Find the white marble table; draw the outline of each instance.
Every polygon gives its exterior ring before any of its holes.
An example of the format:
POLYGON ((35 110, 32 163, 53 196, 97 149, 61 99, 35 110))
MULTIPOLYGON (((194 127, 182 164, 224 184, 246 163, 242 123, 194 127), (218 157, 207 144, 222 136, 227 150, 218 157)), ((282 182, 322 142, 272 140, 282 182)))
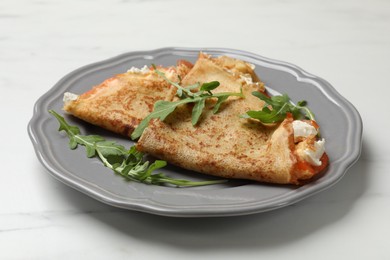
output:
POLYGON ((261 259, 390 259, 390 163, 389 106, 390 88, 388 79, 390 68, 390 2, 377 0, 363 1, 179 1, 144 1, 138 0, 97 1, 1 0, 0 5, 0 52, 1 130, 0 235, 0 259, 261 259), (81 66, 129 51, 154 49, 168 46, 195 47, 223 47, 246 50, 268 57, 293 63, 327 80, 359 110, 364 122, 363 152, 360 159, 339 183, 327 190, 294 205, 270 212, 242 217, 188 219, 163 217, 117 209, 98 202, 62 184, 49 175, 38 161, 26 131, 35 101, 48 90, 64 75, 81 66))

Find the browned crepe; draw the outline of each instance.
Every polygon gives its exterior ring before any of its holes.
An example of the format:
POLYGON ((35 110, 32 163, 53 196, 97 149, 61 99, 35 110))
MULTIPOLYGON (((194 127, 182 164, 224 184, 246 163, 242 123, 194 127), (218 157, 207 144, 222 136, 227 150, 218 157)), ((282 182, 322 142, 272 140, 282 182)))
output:
MULTIPOLYGON (((176 88, 172 87, 164 79, 160 77, 152 70, 145 73, 137 72, 139 73, 130 72, 119 74, 94 87, 89 91, 81 95, 74 101, 65 102, 64 106, 64 110, 85 121, 123 135, 130 136, 133 131, 145 116, 152 112, 154 103, 159 100, 172 100, 176 92, 176 88)), ((178 80, 178 75, 184 77, 191 65, 180 63, 177 67, 163 68, 158 68, 162 71, 165 72, 170 79, 176 81, 178 80)))
POLYGON ((214 92, 239 92, 241 87, 246 98, 230 97, 222 106, 219 113, 213 114, 212 110, 216 101, 208 100, 200 121, 194 128, 191 122, 191 105, 183 105, 166 118, 164 122, 157 120, 152 120, 138 141, 136 149, 150 154, 184 168, 221 177, 247 179, 265 182, 285 184, 291 183, 298 184, 305 180, 311 179, 323 169, 327 163, 326 153, 322 158, 323 164, 319 167, 315 167, 300 159, 296 152, 296 145, 294 141, 292 123, 293 119, 289 117, 280 124, 272 126, 265 126, 257 121, 238 118, 248 110, 260 110, 263 105, 262 101, 252 95, 252 91, 264 91, 264 86, 255 75, 250 64, 226 57, 214 58, 201 54, 191 71, 184 78, 181 84, 185 86, 200 82, 220 81, 220 86, 214 92), (254 83, 244 80, 250 75, 254 83))

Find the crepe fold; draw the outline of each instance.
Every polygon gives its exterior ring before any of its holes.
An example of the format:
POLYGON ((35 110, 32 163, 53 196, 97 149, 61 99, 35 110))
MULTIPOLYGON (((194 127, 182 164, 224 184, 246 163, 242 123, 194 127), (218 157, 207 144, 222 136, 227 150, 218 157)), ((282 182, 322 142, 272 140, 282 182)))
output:
MULTIPOLYGON (((85 121, 122 135, 130 137, 131 134, 138 125, 153 109, 154 103, 160 100, 165 100, 169 101, 173 99, 177 90, 165 80, 157 75, 152 69, 145 67, 141 69, 132 68, 126 73, 116 75, 108 79, 72 100, 65 100, 63 109, 69 113, 85 121)), ((184 77, 193 64, 182 62, 178 62, 177 67, 160 67, 159 70, 163 71, 170 80, 177 81, 179 77, 184 77)))
POLYGON ((220 86, 214 91, 219 92, 239 92, 241 87, 246 98, 231 97, 224 103, 217 115, 212 112, 216 100, 208 100, 199 123, 194 127, 191 122, 192 105, 184 105, 178 108, 163 121, 157 120, 152 120, 136 144, 137 149, 181 167, 199 172, 226 178, 248 179, 263 182, 285 184, 300 184, 312 178, 324 169, 327 164, 327 155, 323 155, 321 166, 312 166, 301 158, 296 151, 297 146, 294 142, 294 136, 291 116, 287 117, 281 124, 266 126, 255 120, 238 118, 250 110, 261 110, 265 103, 252 95, 252 91, 264 91, 264 85, 254 73, 253 66, 245 62, 226 57, 212 58, 202 53, 194 66, 184 78, 182 82, 184 86, 191 85, 198 82, 220 81, 220 86))

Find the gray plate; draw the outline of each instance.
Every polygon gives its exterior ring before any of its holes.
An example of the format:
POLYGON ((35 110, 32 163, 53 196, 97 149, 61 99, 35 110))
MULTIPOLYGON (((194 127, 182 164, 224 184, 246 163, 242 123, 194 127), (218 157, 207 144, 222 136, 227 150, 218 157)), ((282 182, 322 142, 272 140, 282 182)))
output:
MULTIPOLYGON (((67 75, 37 101, 34 108, 34 114, 28 126, 28 131, 38 157, 43 166, 55 177, 66 184, 102 202, 118 207, 161 215, 183 217, 229 216, 250 214, 272 210, 295 203, 329 187, 341 179, 349 167, 353 165, 359 157, 361 150, 362 122, 357 110, 328 83, 322 79, 312 75, 293 65, 239 50, 212 48, 197 49, 191 48, 166 48, 150 51, 141 51, 128 53, 80 68, 67 75), (113 173, 102 165, 98 159, 87 159, 83 147, 72 151, 68 147, 68 138, 57 131, 58 123, 47 111, 51 109, 61 112, 63 92, 82 93, 115 74, 122 73, 133 66, 140 67, 146 64, 174 65, 178 59, 186 59, 194 62, 200 50, 213 55, 227 55, 244 60, 256 65, 256 72, 266 84, 269 90, 278 93, 288 93, 291 99, 296 102, 303 99, 308 101, 321 127, 323 137, 327 140, 326 149, 330 159, 330 165, 324 175, 314 182, 301 187, 261 184, 248 181, 232 180, 225 184, 191 188, 179 188, 159 186, 153 186, 127 181, 113 173)), ((84 134, 99 134, 111 140, 115 140, 128 147, 132 145, 131 141, 85 123, 70 116, 65 116, 69 123, 78 125, 84 134)), ((162 171, 170 176, 198 180, 212 179, 214 178, 185 170, 172 166, 162 171)))

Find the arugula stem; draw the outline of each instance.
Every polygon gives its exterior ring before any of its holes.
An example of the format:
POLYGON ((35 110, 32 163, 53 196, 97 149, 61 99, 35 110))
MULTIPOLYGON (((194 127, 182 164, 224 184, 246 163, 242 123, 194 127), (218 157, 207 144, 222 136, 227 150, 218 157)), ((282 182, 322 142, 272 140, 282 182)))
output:
POLYGON ((243 93, 242 89, 240 89, 240 92, 224 92, 216 93, 212 93, 212 97, 217 97, 215 98, 226 96, 237 96, 243 98, 245 97, 243 93))
POLYGON ((112 164, 109 163, 106 157, 104 157, 104 156, 100 150, 98 149, 96 149, 96 153, 97 151, 98 156, 102 161, 104 165, 105 166, 111 169, 111 170, 115 170, 112 165, 112 164))
POLYGON ((297 105, 295 106, 299 109, 301 109, 305 111, 305 115, 311 120, 315 121, 315 117, 313 112, 307 107, 305 106, 301 106, 297 105))
MULTIPOLYGON (((183 93, 183 92, 186 93, 187 96, 189 96, 193 97, 194 95, 194 94, 190 89, 184 88, 177 83, 172 81, 166 77, 165 73, 162 72, 158 70, 156 66, 153 63, 152 66, 157 74, 163 78, 166 81, 170 84, 176 87, 177 88, 179 93, 183 93)), ((182 95, 180 94, 179 96, 181 99, 182 95)))

